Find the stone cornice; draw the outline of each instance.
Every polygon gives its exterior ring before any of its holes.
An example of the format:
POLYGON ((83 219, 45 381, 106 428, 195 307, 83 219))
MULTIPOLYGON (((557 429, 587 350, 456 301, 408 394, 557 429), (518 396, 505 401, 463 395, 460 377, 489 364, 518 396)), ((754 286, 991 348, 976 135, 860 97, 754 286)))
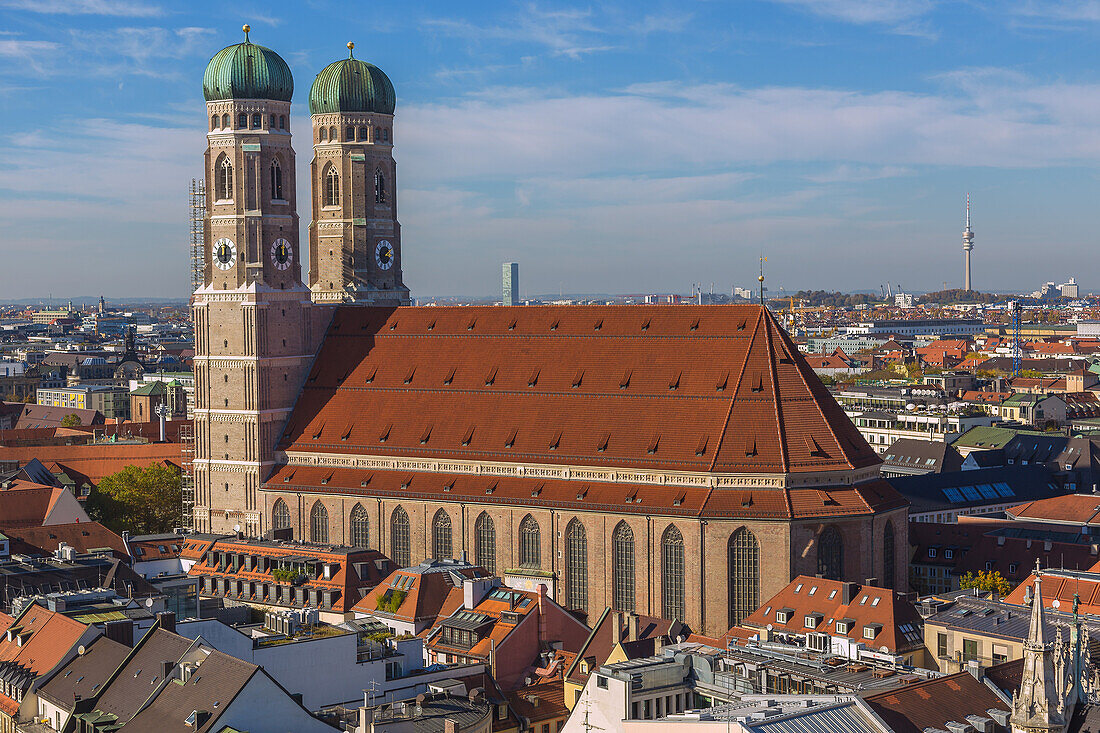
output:
POLYGON ((807 488, 849 485, 877 478, 879 474, 878 466, 856 470, 797 474, 680 472, 546 464, 514 463, 319 453, 296 451, 278 453, 279 459, 293 466, 314 466, 437 473, 448 473, 554 479, 580 481, 704 487, 727 489, 756 488, 807 488))

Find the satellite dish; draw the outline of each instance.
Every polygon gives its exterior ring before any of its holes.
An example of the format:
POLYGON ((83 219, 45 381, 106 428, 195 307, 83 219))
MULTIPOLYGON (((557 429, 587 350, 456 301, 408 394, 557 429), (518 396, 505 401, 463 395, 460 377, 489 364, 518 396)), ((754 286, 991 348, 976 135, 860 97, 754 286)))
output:
POLYGON ((1052 606, 1055 610, 1059 609, 1061 604, 1059 600, 1055 599, 1052 603, 1052 606))
POLYGON ((79 656, 83 656, 86 652, 86 647, 83 645, 79 645, 77 649, 77 652, 79 656))
POLYGON ((145 604, 147 608, 151 608, 154 604, 154 601, 151 597, 146 599, 145 604))
POLYGON ((885 645, 884 645, 880 647, 880 652, 884 654, 890 653, 889 652, 889 648, 885 645))
POLYGON ((773 625, 770 623, 768 623, 766 627, 766 628, 768 631, 772 631, 773 629, 773 625))
POLYGON ((241 531, 241 527, 239 524, 235 524, 237 525, 234 525, 234 532, 239 532, 241 531))

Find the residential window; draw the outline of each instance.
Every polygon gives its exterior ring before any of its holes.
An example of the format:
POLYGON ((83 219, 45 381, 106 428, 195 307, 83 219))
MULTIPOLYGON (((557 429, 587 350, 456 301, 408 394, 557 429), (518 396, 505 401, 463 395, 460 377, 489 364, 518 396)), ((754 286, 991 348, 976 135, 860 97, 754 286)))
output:
POLYGON ((319 500, 314 503, 310 513, 310 541, 317 543, 327 543, 329 535, 328 524, 328 510, 319 500))
POLYGON ((759 545, 753 533, 742 526, 730 536, 727 545, 728 567, 729 627, 738 626, 743 619, 755 611, 759 605, 759 545))
POLYGON ((608 689, 608 679, 601 675, 597 675, 597 687, 604 689, 608 689))
POLYGON ((391 558, 398 567, 407 567, 411 564, 410 559, 410 535, 408 515, 402 507, 398 506, 394 510, 391 516, 391 558))
POLYGON ((541 536, 539 524, 529 513, 521 522, 519 532, 520 536, 519 557, 521 567, 528 568, 540 568, 540 553, 541 536))
POLYGON ((963 662, 978 659, 980 655, 980 650, 979 641, 974 639, 963 639, 963 662))
POLYGON ((434 559, 449 559, 453 557, 452 531, 452 524, 449 514, 443 509, 439 509, 434 518, 432 532, 433 555, 434 559))
POLYGON ((587 546, 586 531, 583 525, 578 519, 574 518, 570 522, 566 530, 565 555, 566 604, 569 609, 587 611, 587 546))
POLYGON ((349 534, 351 545, 355 547, 365 548, 369 547, 369 517, 367 512, 361 504, 356 503, 350 514, 350 529, 349 534))
POLYGON ((614 530, 612 540, 612 560, 613 606, 614 610, 633 612, 635 608, 635 566, 634 535, 632 529, 622 520, 614 530))
POLYGON ((495 525, 491 517, 483 511, 475 522, 475 563, 486 569, 490 575, 496 575, 496 570, 495 564, 496 556, 495 525))
POLYGON ((685 555, 683 538, 680 532, 674 525, 670 525, 665 531, 662 538, 662 616, 667 619, 685 620, 685 555))

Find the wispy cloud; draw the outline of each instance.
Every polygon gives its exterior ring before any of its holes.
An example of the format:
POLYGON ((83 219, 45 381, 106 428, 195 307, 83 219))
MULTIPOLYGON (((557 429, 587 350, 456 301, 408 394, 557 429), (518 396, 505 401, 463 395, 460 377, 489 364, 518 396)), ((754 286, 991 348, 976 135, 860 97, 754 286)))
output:
POLYGON ((128 0, 2 0, 0 6, 14 10, 44 14, 73 15, 95 15, 138 18, 143 17, 156 17, 165 13, 161 7, 145 2, 132 2, 128 0))
POLYGON ((861 25, 876 25, 885 27, 895 33, 925 37, 935 37, 935 33, 927 22, 926 17, 935 7, 935 0, 771 0, 775 2, 801 8, 816 15, 844 22, 861 25))
POLYGON ((155 62, 166 59, 175 60, 198 54, 206 54, 209 50, 209 39, 215 34, 215 30, 198 27, 187 27, 172 29, 157 27, 125 27, 101 30, 87 30, 73 29, 69 31, 72 51, 85 57, 92 61, 83 67, 95 75, 132 74, 158 77, 178 75, 178 66, 163 67, 155 62))

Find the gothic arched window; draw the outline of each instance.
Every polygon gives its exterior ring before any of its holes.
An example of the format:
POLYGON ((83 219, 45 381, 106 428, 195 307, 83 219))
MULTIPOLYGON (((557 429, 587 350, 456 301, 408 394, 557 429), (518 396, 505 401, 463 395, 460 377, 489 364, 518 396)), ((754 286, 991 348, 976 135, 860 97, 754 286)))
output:
POLYGON ((272 199, 283 199, 283 179, 281 167, 279 161, 276 159, 272 161, 271 170, 271 195, 272 199))
POLYGON ((475 525, 475 563, 488 571, 490 575, 495 575, 495 562, 496 550, 495 527, 493 520, 487 513, 482 512, 477 519, 475 525))
POLYGON ((230 117, 228 113, 222 114, 222 122, 221 127, 227 130, 230 126, 230 117))
POLYGON ((613 609, 619 611, 633 612, 635 608, 635 544, 633 530, 624 522, 620 522, 614 530, 612 539, 613 593, 613 609))
POLYGON ((327 141, 327 129, 323 127, 319 129, 318 138, 319 142, 323 142, 327 141))
POLYGON ((333 126, 329 128, 329 142, 337 142, 337 135, 336 128, 337 127, 333 126))
POLYGON ((269 129, 275 129, 277 124, 277 117, 275 114, 271 114, 269 118, 269 129))
POLYGON ((437 511, 433 521, 432 536, 433 558, 438 560, 453 558, 452 523, 449 515, 443 508, 437 511))
POLYGON ((272 510, 272 525, 274 529, 290 528, 291 524, 291 516, 287 505, 283 499, 278 499, 275 503, 272 510))
POLYGON ((367 141, 369 133, 367 127, 358 127, 358 141, 367 141))
POLYGON ((565 548, 566 604, 568 608, 576 610, 587 611, 588 589, 587 581, 588 557, 586 531, 583 525, 578 519, 574 518, 567 527, 565 548))
POLYGON ((385 179, 383 173, 380 171, 376 171, 375 178, 375 193, 376 203, 385 203, 386 199, 385 179))
POLYGON ((819 537, 818 556, 818 574, 825 578, 835 580, 841 580, 843 575, 843 542, 841 534, 835 526, 827 526, 819 537))
POLYGON ((667 619, 675 619, 683 621, 685 617, 685 554, 683 538, 679 530, 671 525, 665 530, 662 540, 661 566, 662 580, 662 616, 667 619))
POLYGON ((728 563, 729 627, 737 626, 759 607, 759 546, 754 534, 743 526, 735 531, 728 540, 728 563))
POLYGON ((219 158, 215 167, 216 187, 216 198, 219 200, 233 200, 233 169, 232 164, 227 156, 223 153, 219 158))
POLYGON ((884 587, 894 589, 895 579, 895 536, 892 522, 888 521, 884 529, 883 536, 883 579, 884 587))
POLYGON ((339 175, 335 167, 330 164, 327 168, 323 176, 324 184, 324 197, 323 206, 338 206, 339 202, 340 188, 339 175))
POLYGON ((382 141, 382 131, 380 127, 376 127, 374 131, 374 140, 376 143, 382 141))
POLYGON ((329 515, 326 507, 318 500, 313 505, 310 512, 310 538, 311 542, 320 543, 327 543, 329 540, 329 529, 328 525, 329 515))
POLYGON ((258 129, 262 127, 262 115, 258 113, 252 115, 252 129, 258 129))
POLYGON ((286 115, 279 115, 279 130, 286 130, 286 115))
POLYGON ((219 123, 219 119, 218 115, 213 115, 211 118, 211 130, 217 130, 219 123))
POLYGON ((369 547, 369 517, 367 512, 361 504, 357 503, 353 508, 350 514, 349 531, 350 544, 354 547, 365 548, 369 547))
POLYGON ((541 563, 541 532, 538 522, 528 513, 521 522, 519 530, 519 562, 521 567, 530 568, 539 568, 541 563))
POLYGON ((246 129, 248 126, 248 117, 247 113, 238 113, 237 127, 241 129, 246 129))
POLYGON ((410 531, 408 515, 402 507, 398 506, 393 512, 391 518, 391 558, 398 568, 407 567, 411 564, 410 559, 410 531))

